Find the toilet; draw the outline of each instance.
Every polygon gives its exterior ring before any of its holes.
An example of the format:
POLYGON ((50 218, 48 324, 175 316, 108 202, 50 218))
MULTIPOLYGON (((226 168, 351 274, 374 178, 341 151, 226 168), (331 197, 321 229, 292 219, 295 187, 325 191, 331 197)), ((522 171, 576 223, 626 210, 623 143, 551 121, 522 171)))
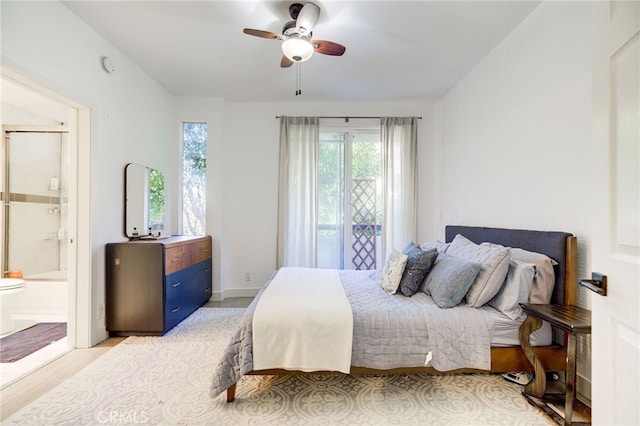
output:
POLYGON ((0 278, 0 335, 5 334, 15 329, 15 325, 11 315, 11 309, 10 302, 12 295, 24 291, 25 287, 25 280, 18 278, 0 278))

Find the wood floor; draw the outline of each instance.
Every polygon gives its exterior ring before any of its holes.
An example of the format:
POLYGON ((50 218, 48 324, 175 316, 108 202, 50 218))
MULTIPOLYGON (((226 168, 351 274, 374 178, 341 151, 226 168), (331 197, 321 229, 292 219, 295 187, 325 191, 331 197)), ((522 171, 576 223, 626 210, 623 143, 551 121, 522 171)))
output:
MULTIPOLYGON (((126 338, 120 337, 110 337, 92 348, 72 350, 48 364, 11 384, 0 391, 0 422, 4 420, 23 407, 27 405, 75 374, 126 338)), ((204 307, 241 308, 247 307, 253 298, 229 298, 221 302, 208 302, 204 307)))

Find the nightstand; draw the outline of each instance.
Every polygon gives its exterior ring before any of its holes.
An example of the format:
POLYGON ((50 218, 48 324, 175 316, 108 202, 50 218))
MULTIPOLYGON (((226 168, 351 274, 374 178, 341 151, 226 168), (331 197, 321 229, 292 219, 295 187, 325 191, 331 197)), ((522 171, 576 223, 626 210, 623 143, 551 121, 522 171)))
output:
POLYGON ((591 334, 591 311, 577 306, 541 304, 521 304, 523 311, 528 314, 525 322, 521 325, 519 333, 522 348, 527 358, 534 367, 535 379, 525 387, 524 394, 536 397, 544 400, 546 389, 546 373, 542 364, 533 351, 531 347, 529 338, 532 332, 542 327, 542 321, 547 321, 553 326, 561 329, 567 332, 567 366, 564 396, 565 400, 564 425, 572 424, 575 396, 576 364, 576 343, 578 334, 591 334))

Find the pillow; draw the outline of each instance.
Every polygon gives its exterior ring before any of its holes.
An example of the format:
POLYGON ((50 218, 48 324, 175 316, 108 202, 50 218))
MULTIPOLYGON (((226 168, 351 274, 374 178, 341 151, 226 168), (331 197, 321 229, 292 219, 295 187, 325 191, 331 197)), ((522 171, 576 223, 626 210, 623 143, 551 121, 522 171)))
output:
POLYGON ((480 264, 472 262, 443 253, 439 253, 431 270, 428 274, 423 287, 423 291, 430 295, 435 303, 441 308, 448 308, 456 306, 461 302, 480 270, 481 266, 480 264))
POLYGON ((536 273, 534 277, 531 290, 528 301, 529 303, 540 304, 550 304, 555 284, 555 276, 554 265, 558 265, 555 261, 544 254, 533 252, 518 248, 514 248, 510 250, 514 259, 534 264, 536 267, 536 273))
POLYGON ((427 251, 435 248, 440 253, 445 253, 450 244, 451 243, 445 243, 438 240, 436 241, 425 242, 420 245, 420 249, 427 251))
POLYGON ((518 320, 523 313, 519 303, 527 303, 536 271, 536 265, 512 259, 509 263, 509 266, 506 279, 501 289, 488 304, 498 310, 513 320, 518 320))
POLYGON ((412 241, 407 244, 407 246, 403 249, 402 253, 407 255, 409 256, 413 250, 421 248, 418 245, 412 241))
POLYGON ((465 259, 472 262, 481 263, 481 269, 466 296, 466 304, 471 307, 479 307, 490 301, 497 293, 501 288, 507 274, 510 258, 511 258, 510 249, 503 247, 501 248, 478 245, 459 234, 453 240, 447 250, 447 254, 465 259))
POLYGON ((405 296, 410 297, 419 291, 438 254, 437 250, 433 249, 428 251, 421 250, 417 245, 409 251, 407 261, 399 286, 400 292, 405 296))
MULTIPOLYGON (((541 304, 549 304, 551 300, 555 283, 555 272, 554 267, 558 263, 544 254, 525 250, 520 248, 511 248, 511 254, 513 259, 533 264, 536 266, 536 273, 533 280, 531 291, 529 296, 528 303, 541 304)), ((481 244, 493 247, 504 247, 499 245, 491 243, 483 243, 481 244)))
POLYGON ((389 257, 382 271, 380 284, 389 295, 396 294, 408 257, 406 254, 401 253, 394 249, 392 253, 389 257))

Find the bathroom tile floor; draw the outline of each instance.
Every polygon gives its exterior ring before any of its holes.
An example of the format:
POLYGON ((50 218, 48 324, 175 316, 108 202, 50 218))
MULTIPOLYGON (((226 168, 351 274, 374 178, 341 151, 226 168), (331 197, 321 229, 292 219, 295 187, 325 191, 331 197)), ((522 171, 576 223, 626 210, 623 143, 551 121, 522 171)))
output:
MULTIPOLYGON (((9 363, 0 363, 0 389, 5 387, 26 375, 47 364, 71 350, 68 346, 67 338, 65 337, 17 361, 9 363)), ((65 322, 66 318, 62 315, 58 316, 46 315, 48 316, 34 315, 30 315, 23 317, 17 315, 13 317, 16 327, 12 332, 1 335, 0 337, 4 337, 33 325, 39 322, 65 322)))

